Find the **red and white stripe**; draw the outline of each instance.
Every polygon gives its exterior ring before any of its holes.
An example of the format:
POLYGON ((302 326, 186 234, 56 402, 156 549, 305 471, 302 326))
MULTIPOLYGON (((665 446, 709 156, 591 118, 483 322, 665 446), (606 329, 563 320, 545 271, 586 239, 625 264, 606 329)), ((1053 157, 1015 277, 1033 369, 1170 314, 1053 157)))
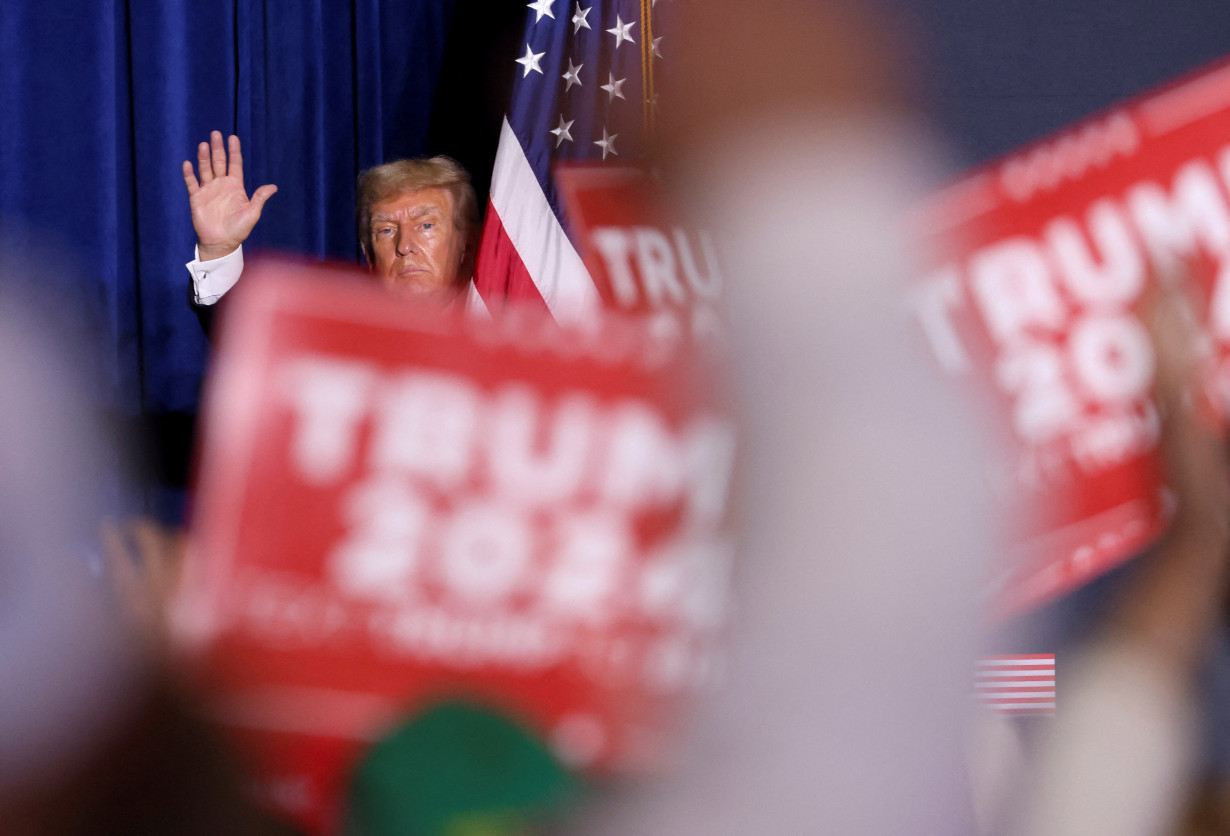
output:
POLYGON ((574 322, 593 313, 600 306, 600 297, 588 271, 551 207, 536 177, 518 138, 506 118, 503 124, 494 167, 489 204, 478 253, 475 286, 489 309, 498 310, 506 300, 532 304, 542 304, 558 322, 574 322))
POLYGON ((985 657, 978 662, 975 680, 975 693, 980 702, 997 711, 1010 714, 1029 714, 1053 716, 1055 712, 1055 658, 1053 654, 1028 654, 1024 655, 1002 655, 985 657))

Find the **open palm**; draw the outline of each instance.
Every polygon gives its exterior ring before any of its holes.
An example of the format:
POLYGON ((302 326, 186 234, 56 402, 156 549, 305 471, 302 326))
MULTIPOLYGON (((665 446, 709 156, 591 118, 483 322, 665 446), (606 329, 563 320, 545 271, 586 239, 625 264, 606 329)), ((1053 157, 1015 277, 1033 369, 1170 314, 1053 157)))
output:
POLYGON ((209 143, 202 142, 198 147, 197 165, 199 180, 190 161, 183 161, 183 174, 189 195, 192 221, 198 240, 198 257, 204 261, 230 254, 244 242, 259 219, 266 200, 278 190, 271 184, 259 187, 249 199, 244 187, 241 148, 238 136, 229 136, 228 148, 224 150, 221 132, 213 131, 209 143))

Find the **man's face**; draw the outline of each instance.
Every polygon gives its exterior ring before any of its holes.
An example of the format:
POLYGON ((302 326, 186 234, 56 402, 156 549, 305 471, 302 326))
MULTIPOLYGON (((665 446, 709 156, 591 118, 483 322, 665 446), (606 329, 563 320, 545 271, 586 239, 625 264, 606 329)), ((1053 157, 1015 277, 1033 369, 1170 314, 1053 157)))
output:
POLYGON ((369 260, 374 271, 386 287, 402 295, 447 300, 459 294, 464 285, 463 269, 469 244, 465 230, 458 227, 455 220, 453 193, 445 188, 432 187, 406 192, 373 205, 371 213, 371 231, 369 260))

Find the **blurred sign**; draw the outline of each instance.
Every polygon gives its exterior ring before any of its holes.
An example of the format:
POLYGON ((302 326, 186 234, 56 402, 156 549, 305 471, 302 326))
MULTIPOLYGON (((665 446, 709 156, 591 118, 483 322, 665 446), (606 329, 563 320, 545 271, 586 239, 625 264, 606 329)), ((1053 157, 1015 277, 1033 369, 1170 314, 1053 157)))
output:
POLYGON ((722 333, 720 310, 724 281, 712 238, 707 231, 691 229, 672 220, 659 184, 642 169, 594 164, 568 163, 555 166, 554 179, 566 206, 572 236, 603 301, 608 308, 626 313, 648 315, 650 327, 662 335, 673 333, 692 335, 703 339, 722 333))
POLYGON ((563 761, 579 768, 636 772, 660 765, 680 703, 712 674, 732 552, 727 509, 736 434, 719 394, 690 356, 648 339, 641 324, 623 318, 572 333, 535 314, 484 322, 394 299, 374 287, 339 282, 318 268, 272 266, 245 277, 247 292, 231 312, 210 387, 189 567, 177 620, 181 633, 198 652, 224 722, 241 729, 265 765, 268 796, 318 833, 335 828, 347 776, 364 748, 433 701, 461 697, 494 706, 532 729, 563 761))
POLYGON ((1012 459, 995 475, 1015 524, 1015 550, 994 579, 993 590, 1001 613, 1033 607, 1090 580, 1147 546, 1165 526, 1165 513, 1157 456, 1160 422, 1150 398, 1154 359, 1149 337, 1138 316, 1141 298, 1152 281, 1188 277, 1207 307, 1206 326, 1217 347, 1216 390, 1230 387, 1230 366, 1225 361, 1230 329, 1230 67, 1223 64, 1178 85, 1122 106, 978 171, 928 201, 917 218, 925 238, 943 255, 912 291, 912 310, 943 370, 989 393, 1011 435, 1012 459))

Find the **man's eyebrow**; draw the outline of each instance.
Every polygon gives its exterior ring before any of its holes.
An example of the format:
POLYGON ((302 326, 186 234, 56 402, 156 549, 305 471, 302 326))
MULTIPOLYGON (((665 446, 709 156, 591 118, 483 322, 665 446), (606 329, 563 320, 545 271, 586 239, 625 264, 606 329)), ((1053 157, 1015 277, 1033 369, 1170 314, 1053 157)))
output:
MULTIPOLYGON (((416 209, 408 213, 408 218, 418 218, 426 215, 433 214, 443 215, 445 210, 434 205, 427 205, 416 209)), ((371 223, 374 224, 398 220, 396 216, 392 215, 377 214, 371 217, 371 223)))

